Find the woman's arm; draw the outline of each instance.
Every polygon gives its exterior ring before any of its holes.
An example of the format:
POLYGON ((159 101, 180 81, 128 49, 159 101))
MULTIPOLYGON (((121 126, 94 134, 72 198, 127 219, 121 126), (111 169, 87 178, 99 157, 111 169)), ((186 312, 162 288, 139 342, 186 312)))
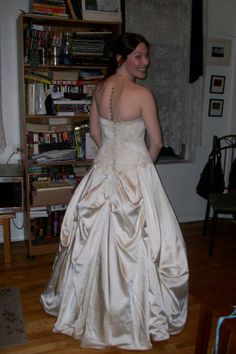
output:
POLYGON ((99 148, 100 148, 102 144, 101 131, 99 117, 97 107, 95 93, 92 99, 92 100, 90 112, 89 125, 90 135, 98 147, 99 148))
POLYGON ((149 154, 153 162, 155 162, 163 146, 163 143, 159 119, 157 107, 155 100, 152 94, 148 89, 143 87, 141 91, 140 99, 142 110, 142 116, 144 120, 149 138, 150 144, 148 148, 149 154))

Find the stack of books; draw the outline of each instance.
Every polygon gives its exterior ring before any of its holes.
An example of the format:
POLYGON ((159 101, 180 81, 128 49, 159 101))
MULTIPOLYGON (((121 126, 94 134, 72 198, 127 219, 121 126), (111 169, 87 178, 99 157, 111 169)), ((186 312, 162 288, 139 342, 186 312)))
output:
POLYGON ((69 16, 67 12, 66 4, 66 0, 32 0, 30 3, 30 12, 46 16, 48 15, 64 17, 64 18, 68 18, 69 16))
POLYGON ((112 48, 113 42, 112 33, 107 31, 99 32, 86 32, 77 32, 73 33, 71 43, 71 53, 72 59, 74 64, 79 64, 84 65, 88 59, 88 63, 87 65, 98 62, 100 66, 101 64, 107 65, 110 59, 112 48))
POLYGON ((76 99, 68 99, 64 98, 64 99, 53 100, 53 107, 55 112, 57 116, 71 116, 78 115, 81 113, 89 113, 90 111, 91 99, 88 99, 90 98, 74 100, 76 99))

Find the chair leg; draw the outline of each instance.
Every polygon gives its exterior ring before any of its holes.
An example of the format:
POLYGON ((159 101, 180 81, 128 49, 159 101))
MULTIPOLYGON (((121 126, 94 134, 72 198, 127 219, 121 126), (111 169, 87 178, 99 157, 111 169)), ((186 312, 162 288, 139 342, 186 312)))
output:
POLYGON ((199 316, 197 332, 196 343, 195 350, 194 354, 207 354, 208 347, 210 335, 212 321, 213 317, 213 313, 204 305, 201 305, 199 316))
POLYGON ((211 256, 212 256, 214 247, 215 236, 216 230, 217 216, 217 212, 214 211, 211 223, 211 229, 209 234, 208 247, 208 255, 211 256))
POLYGON ((207 201, 207 205, 206 209, 204 222, 203 227, 203 236, 205 236, 207 232, 207 229, 209 217, 210 209, 210 205, 209 201, 207 201))

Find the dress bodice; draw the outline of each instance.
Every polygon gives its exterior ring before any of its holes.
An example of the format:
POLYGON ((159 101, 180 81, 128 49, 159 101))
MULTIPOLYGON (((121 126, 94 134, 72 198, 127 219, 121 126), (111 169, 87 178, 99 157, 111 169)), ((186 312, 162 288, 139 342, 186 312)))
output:
POLYGON ((99 151, 95 162, 101 164, 109 170, 111 168, 114 170, 118 171, 128 167, 133 167, 139 165, 145 165, 151 162, 145 143, 145 126, 142 118, 140 118, 128 121, 121 121, 119 122, 102 118, 100 118, 100 121, 102 133, 102 145, 99 151))

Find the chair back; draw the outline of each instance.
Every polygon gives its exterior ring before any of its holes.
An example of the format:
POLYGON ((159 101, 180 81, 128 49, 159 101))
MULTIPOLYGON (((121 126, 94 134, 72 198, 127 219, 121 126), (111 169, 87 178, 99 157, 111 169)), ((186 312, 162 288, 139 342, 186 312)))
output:
POLYGON ((231 172, 233 162, 236 161, 236 135, 227 135, 220 137, 214 136, 213 139, 213 152, 212 150, 214 161, 216 162, 218 157, 220 157, 223 174, 225 183, 225 187, 226 191, 228 189, 229 181, 229 176, 232 171, 231 172))

